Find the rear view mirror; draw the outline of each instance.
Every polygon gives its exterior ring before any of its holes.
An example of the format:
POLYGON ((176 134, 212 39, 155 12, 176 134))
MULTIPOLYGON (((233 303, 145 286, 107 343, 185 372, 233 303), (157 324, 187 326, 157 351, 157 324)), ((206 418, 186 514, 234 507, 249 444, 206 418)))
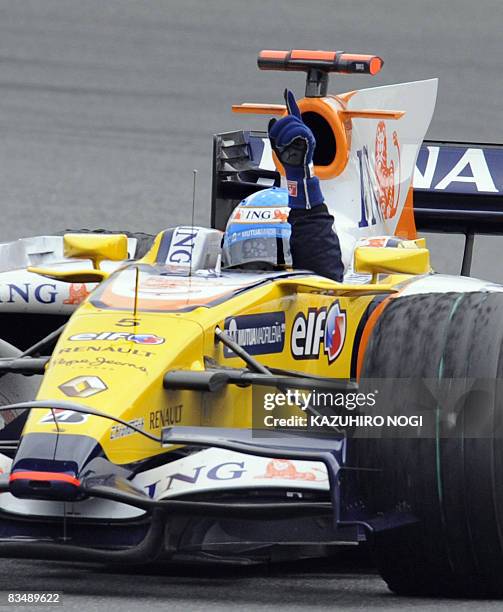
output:
POLYGON ((375 282, 377 274, 382 273, 390 273, 411 274, 416 275, 429 273, 431 269, 428 249, 423 248, 359 247, 355 249, 354 261, 355 259, 355 271, 359 273, 367 273, 372 274, 375 282))
POLYGON ((83 234, 72 233, 64 235, 63 241, 64 257, 91 260, 93 264, 93 269, 83 269, 79 270, 69 269, 28 267, 28 271, 56 280, 72 283, 99 283, 108 277, 110 273, 100 269, 100 264, 103 260, 116 261, 125 261, 128 257, 128 240, 126 234, 83 234))
POLYGON ((68 258, 89 259, 92 261, 95 269, 99 269, 100 262, 104 260, 119 261, 128 259, 128 240, 126 234, 82 234, 72 233, 65 235, 63 240, 64 256, 68 258))

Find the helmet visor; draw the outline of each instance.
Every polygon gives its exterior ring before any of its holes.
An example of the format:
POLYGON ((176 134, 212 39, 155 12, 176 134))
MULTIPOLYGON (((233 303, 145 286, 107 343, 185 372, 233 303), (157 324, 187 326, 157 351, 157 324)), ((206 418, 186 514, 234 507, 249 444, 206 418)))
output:
POLYGON ((230 240, 224 244, 223 251, 223 257, 224 265, 229 267, 257 263, 267 263, 273 266, 288 266, 292 264, 289 241, 289 236, 278 236, 274 230, 270 236, 264 235, 264 230, 258 230, 255 236, 252 235, 244 239, 236 240, 230 240))

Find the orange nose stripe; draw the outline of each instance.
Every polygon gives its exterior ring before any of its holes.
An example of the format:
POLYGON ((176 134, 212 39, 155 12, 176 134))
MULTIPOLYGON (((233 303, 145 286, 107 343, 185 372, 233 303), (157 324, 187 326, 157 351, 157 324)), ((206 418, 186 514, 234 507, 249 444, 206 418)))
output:
POLYGON ((75 486, 80 486, 80 480, 67 474, 50 472, 28 471, 18 471, 10 475, 9 482, 21 479, 25 480, 46 481, 59 481, 66 482, 75 486))

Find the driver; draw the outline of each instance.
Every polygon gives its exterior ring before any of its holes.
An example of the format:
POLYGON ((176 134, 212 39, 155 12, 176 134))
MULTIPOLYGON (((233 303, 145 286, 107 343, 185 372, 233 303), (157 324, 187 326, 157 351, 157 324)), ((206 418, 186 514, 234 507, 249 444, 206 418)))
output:
POLYGON ((289 266, 299 269, 311 270, 316 274, 341 282, 344 271, 339 240, 333 228, 334 219, 324 202, 318 178, 313 175, 313 156, 316 144, 313 132, 304 124, 292 91, 284 90, 288 115, 279 120, 273 119, 269 122, 268 133, 272 148, 285 169, 288 191, 279 188, 265 189, 255 193, 244 200, 234 211, 229 219, 223 241, 223 262, 225 266, 255 269, 267 269, 289 266))

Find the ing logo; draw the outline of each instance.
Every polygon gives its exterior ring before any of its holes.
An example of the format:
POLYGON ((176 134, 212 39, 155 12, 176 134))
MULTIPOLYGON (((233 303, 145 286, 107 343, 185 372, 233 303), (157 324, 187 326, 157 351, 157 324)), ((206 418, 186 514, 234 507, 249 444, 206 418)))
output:
POLYGON ((389 145, 385 122, 380 120, 377 127, 374 150, 374 164, 370 160, 368 148, 365 146, 357 152, 360 174, 361 212, 359 227, 367 227, 394 217, 397 211, 400 197, 401 170, 400 165, 400 147, 397 132, 394 131, 391 138, 393 146, 389 145))

